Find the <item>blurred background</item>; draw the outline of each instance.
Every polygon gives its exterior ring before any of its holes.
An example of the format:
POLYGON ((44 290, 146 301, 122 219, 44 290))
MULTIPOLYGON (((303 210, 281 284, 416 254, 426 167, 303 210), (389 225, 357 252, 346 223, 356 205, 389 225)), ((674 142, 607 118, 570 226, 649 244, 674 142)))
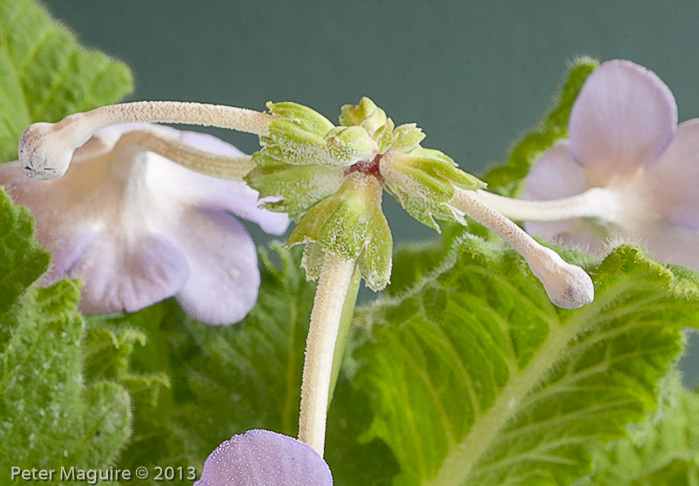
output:
MULTIPOLYGON (((361 0, 330 1, 194 0, 45 0, 46 7, 76 33, 81 42, 127 63, 135 73, 135 91, 130 100, 173 100, 218 103, 263 110, 266 101, 294 101, 311 106, 335 122, 342 104, 357 103, 361 96, 371 97, 397 124, 416 121, 428 136, 422 145, 446 152, 464 169, 479 175, 488 167, 504 160, 511 145, 542 118, 563 81, 569 61, 586 54, 601 61, 617 58, 629 59, 655 71, 675 93, 681 121, 699 116, 699 61, 695 52, 699 39, 699 2, 689 0, 662 2, 651 0, 596 1, 590 2, 551 0, 521 2, 498 0, 361 0)), ((434 232, 408 217, 390 197, 383 202, 396 241, 418 241, 434 237, 434 232)), ((699 337, 692 333, 690 351, 682 364, 688 384, 699 385, 699 337)), ((258 148, 256 137, 213 129, 209 131, 251 153, 258 148)))

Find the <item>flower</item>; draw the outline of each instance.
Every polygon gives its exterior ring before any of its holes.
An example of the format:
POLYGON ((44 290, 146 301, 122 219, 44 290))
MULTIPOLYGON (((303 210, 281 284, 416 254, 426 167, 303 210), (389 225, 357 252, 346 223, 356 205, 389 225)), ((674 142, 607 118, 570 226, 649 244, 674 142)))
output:
POLYGON ((46 181, 26 178, 18 161, 0 166, 0 182, 16 203, 26 206, 36 219, 37 240, 53 254, 52 266, 39 282, 47 286, 62 278, 80 278, 85 280, 79 307, 87 314, 106 314, 124 310, 135 311, 174 295, 187 313, 208 324, 225 324, 240 321, 252 307, 256 299, 260 281, 255 246, 249 234, 234 215, 253 221, 268 233, 282 234, 288 226, 288 217, 258 208, 258 193, 240 182, 221 180, 191 171, 135 142, 132 134, 155 134, 213 153, 230 156, 242 155, 236 148, 208 135, 179 131, 168 127, 138 124, 103 129, 74 153, 70 167, 63 177, 46 181))
POLYGON ((330 469, 321 456, 308 445, 293 438, 265 430, 251 430, 242 435, 237 435, 224 442, 207 458, 202 471, 201 479, 193 485, 197 486, 332 486, 333 482, 330 469))
POLYGON ((523 195, 524 200, 552 201, 539 207, 539 216, 519 218, 528 221, 524 227, 533 235, 546 238, 599 255, 605 253, 609 246, 621 243, 641 244, 654 257, 672 263, 684 265, 699 271, 699 210, 699 118, 677 125, 677 107, 669 88, 652 72, 629 61, 613 60, 602 64, 587 79, 572 109, 569 124, 569 140, 563 140, 544 153, 530 171, 523 195), (561 220, 561 210, 567 203, 570 217, 561 220), (558 218, 545 216, 557 205, 558 218))

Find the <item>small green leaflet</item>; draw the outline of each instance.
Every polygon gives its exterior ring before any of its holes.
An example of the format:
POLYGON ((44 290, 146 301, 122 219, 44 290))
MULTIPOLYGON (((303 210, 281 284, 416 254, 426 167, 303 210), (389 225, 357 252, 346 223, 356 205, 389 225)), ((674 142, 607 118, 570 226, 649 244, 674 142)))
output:
POLYGON ((650 422, 636 425, 631 428, 630 437, 619 441, 606 448, 600 448, 597 454, 596 470, 592 477, 580 482, 578 486, 643 486, 699 486, 699 393, 684 390, 678 376, 672 376, 663 398, 659 412, 650 422))
POLYGON ((18 137, 28 125, 38 121, 55 122, 68 114, 92 109, 99 106, 116 102, 132 91, 132 80, 128 66, 111 60, 101 52, 83 50, 68 30, 54 22, 47 13, 32 0, 0 0, 0 107, 0 161, 6 161, 16 158, 18 137))
POLYGON ((388 443, 403 470, 394 485, 474 485, 569 484, 591 471, 592 463, 587 444, 623 437, 626 423, 640 421, 656 404, 656 384, 676 360, 684 341, 682 326, 698 325, 697 276, 678 268, 676 273, 647 259, 635 248, 622 246, 601 263, 588 269, 596 284, 596 301, 575 312, 554 307, 516 253, 503 248, 501 243, 473 237, 463 243, 450 270, 424 281, 421 286, 404 296, 372 305, 361 314, 371 337, 354 355, 360 364, 355 383, 371 394, 375 417, 369 434, 388 443))
POLYGON ((590 58, 580 58, 572 65, 555 107, 551 110, 538 127, 519 141, 512 150, 506 163, 493 169, 482 179, 488 183, 490 190, 512 197, 518 197, 523 189, 524 179, 542 152, 553 146, 556 141, 567 136, 570 112, 579 92, 587 77, 599 64, 590 58))
POLYGON ((0 246, 3 254, 15 254, 17 259, 0 259, 5 275, 20 276, 2 297, 3 306, 0 310, 0 475, 8 485, 11 467, 57 469, 61 467, 94 468, 109 467, 130 434, 131 417, 129 396, 122 387, 113 382, 101 381, 86 383, 82 374, 81 339, 83 335, 83 321, 75 306, 79 297, 79 286, 73 282, 65 281, 48 288, 28 287, 24 282, 34 280, 43 272, 47 263, 46 254, 34 243, 31 218, 24 209, 11 206, 6 194, 0 190, 0 246))

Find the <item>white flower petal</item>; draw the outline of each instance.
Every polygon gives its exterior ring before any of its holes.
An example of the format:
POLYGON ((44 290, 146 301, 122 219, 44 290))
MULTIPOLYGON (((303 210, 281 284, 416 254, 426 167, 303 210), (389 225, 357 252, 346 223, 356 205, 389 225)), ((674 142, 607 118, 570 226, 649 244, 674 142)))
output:
POLYGON ((251 310, 257 298, 260 281, 255 245, 243 226, 231 215, 220 212, 192 209, 182 215, 179 226, 173 236, 179 246, 185 251, 191 272, 189 278, 183 288, 177 293, 176 298, 188 314, 205 323, 215 325, 231 324, 240 321, 251 310))
POLYGON ((94 242, 67 274, 67 278, 81 278, 85 281, 79 306, 85 314, 106 314, 121 311, 135 311, 151 305, 175 294, 185 283, 189 276, 189 268, 184 253, 166 237, 156 234, 142 235, 134 242, 113 238, 114 234, 104 234, 101 238, 94 242))
POLYGON ((587 169, 589 179, 593 185, 600 186, 618 176, 622 176, 656 160, 664 151, 674 136, 677 120, 677 108, 672 94, 668 88, 653 72, 628 61, 615 60, 604 63, 588 77, 572 109, 569 125, 572 153, 575 159, 587 169))
POLYGON ((674 139, 659 161, 648 169, 644 177, 646 191, 652 197, 659 216, 664 217, 673 223, 695 230, 699 230, 699 119, 694 119, 680 124, 674 139))
POLYGON ((278 235, 285 232, 289 224, 289 220, 287 214, 272 212, 259 207, 259 193, 242 182, 228 181, 215 178, 194 172, 173 163, 172 167, 168 167, 167 174, 163 173, 159 176, 163 185, 168 185, 162 190, 170 192, 172 197, 187 201, 193 206, 222 211, 229 211, 238 216, 258 224, 267 233, 278 235))

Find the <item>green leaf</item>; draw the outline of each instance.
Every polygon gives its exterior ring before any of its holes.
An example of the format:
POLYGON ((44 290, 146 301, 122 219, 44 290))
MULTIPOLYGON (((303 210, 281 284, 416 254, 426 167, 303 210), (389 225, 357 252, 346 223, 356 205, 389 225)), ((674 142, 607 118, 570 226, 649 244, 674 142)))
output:
POLYGON ((0 187, 0 312, 7 310, 27 287, 49 268, 50 254, 34 241, 33 218, 27 210, 18 206, 14 206, 6 192, 0 187))
POLYGON ((130 434, 131 406, 129 396, 121 386, 110 382, 85 383, 81 371, 81 340, 83 333, 83 321, 75 306, 79 296, 79 284, 65 280, 49 288, 31 288, 5 313, 0 314, 0 333, 3 337, 0 352, 0 471, 8 475, 11 467, 51 469, 58 469, 62 466, 81 468, 105 468, 111 465, 130 434))
POLYGON ((587 444, 623 437, 627 423, 640 421, 656 404, 656 385, 682 349, 684 338, 681 326, 695 325, 697 318, 697 276, 677 269, 676 273, 649 260, 633 247, 620 247, 603 262, 591 268, 597 295, 594 303, 574 311, 555 308, 515 251, 503 249, 499 241, 472 237, 462 245, 451 267, 424 281, 407 294, 371 306, 361 313, 370 335, 354 355, 360 367, 354 383, 371 394, 375 419, 367 436, 383 439, 394 453, 403 471, 393 484, 477 485, 568 484, 591 471, 592 463, 587 444))
POLYGON ((524 187, 524 180, 533 164, 537 161, 540 154, 552 146, 560 139, 567 137, 570 112, 581 88, 587 77, 598 65, 597 61, 587 58, 582 58, 575 61, 570 70, 566 81, 558 97, 556 105, 546 116, 540 125, 530 133, 524 136, 514 147, 510 153, 506 164, 496 167, 489 171, 483 179, 488 183, 490 189, 507 196, 518 197, 524 187))
POLYGON ((613 444, 609 447, 597 451, 597 465, 595 473, 580 485, 617 486, 640 486, 644 485, 663 486, 695 486, 699 484, 699 400, 698 394, 683 389, 678 376, 672 376, 658 415, 654 420, 631 427, 630 436, 613 444))
POLYGON ((128 66, 112 60, 102 53, 83 49, 68 30, 53 21, 48 13, 32 0, 0 0, 0 86, 0 162, 16 158, 18 137, 28 125, 38 121, 55 122, 70 113, 86 111, 102 105, 116 102, 132 90, 132 80, 128 66))

